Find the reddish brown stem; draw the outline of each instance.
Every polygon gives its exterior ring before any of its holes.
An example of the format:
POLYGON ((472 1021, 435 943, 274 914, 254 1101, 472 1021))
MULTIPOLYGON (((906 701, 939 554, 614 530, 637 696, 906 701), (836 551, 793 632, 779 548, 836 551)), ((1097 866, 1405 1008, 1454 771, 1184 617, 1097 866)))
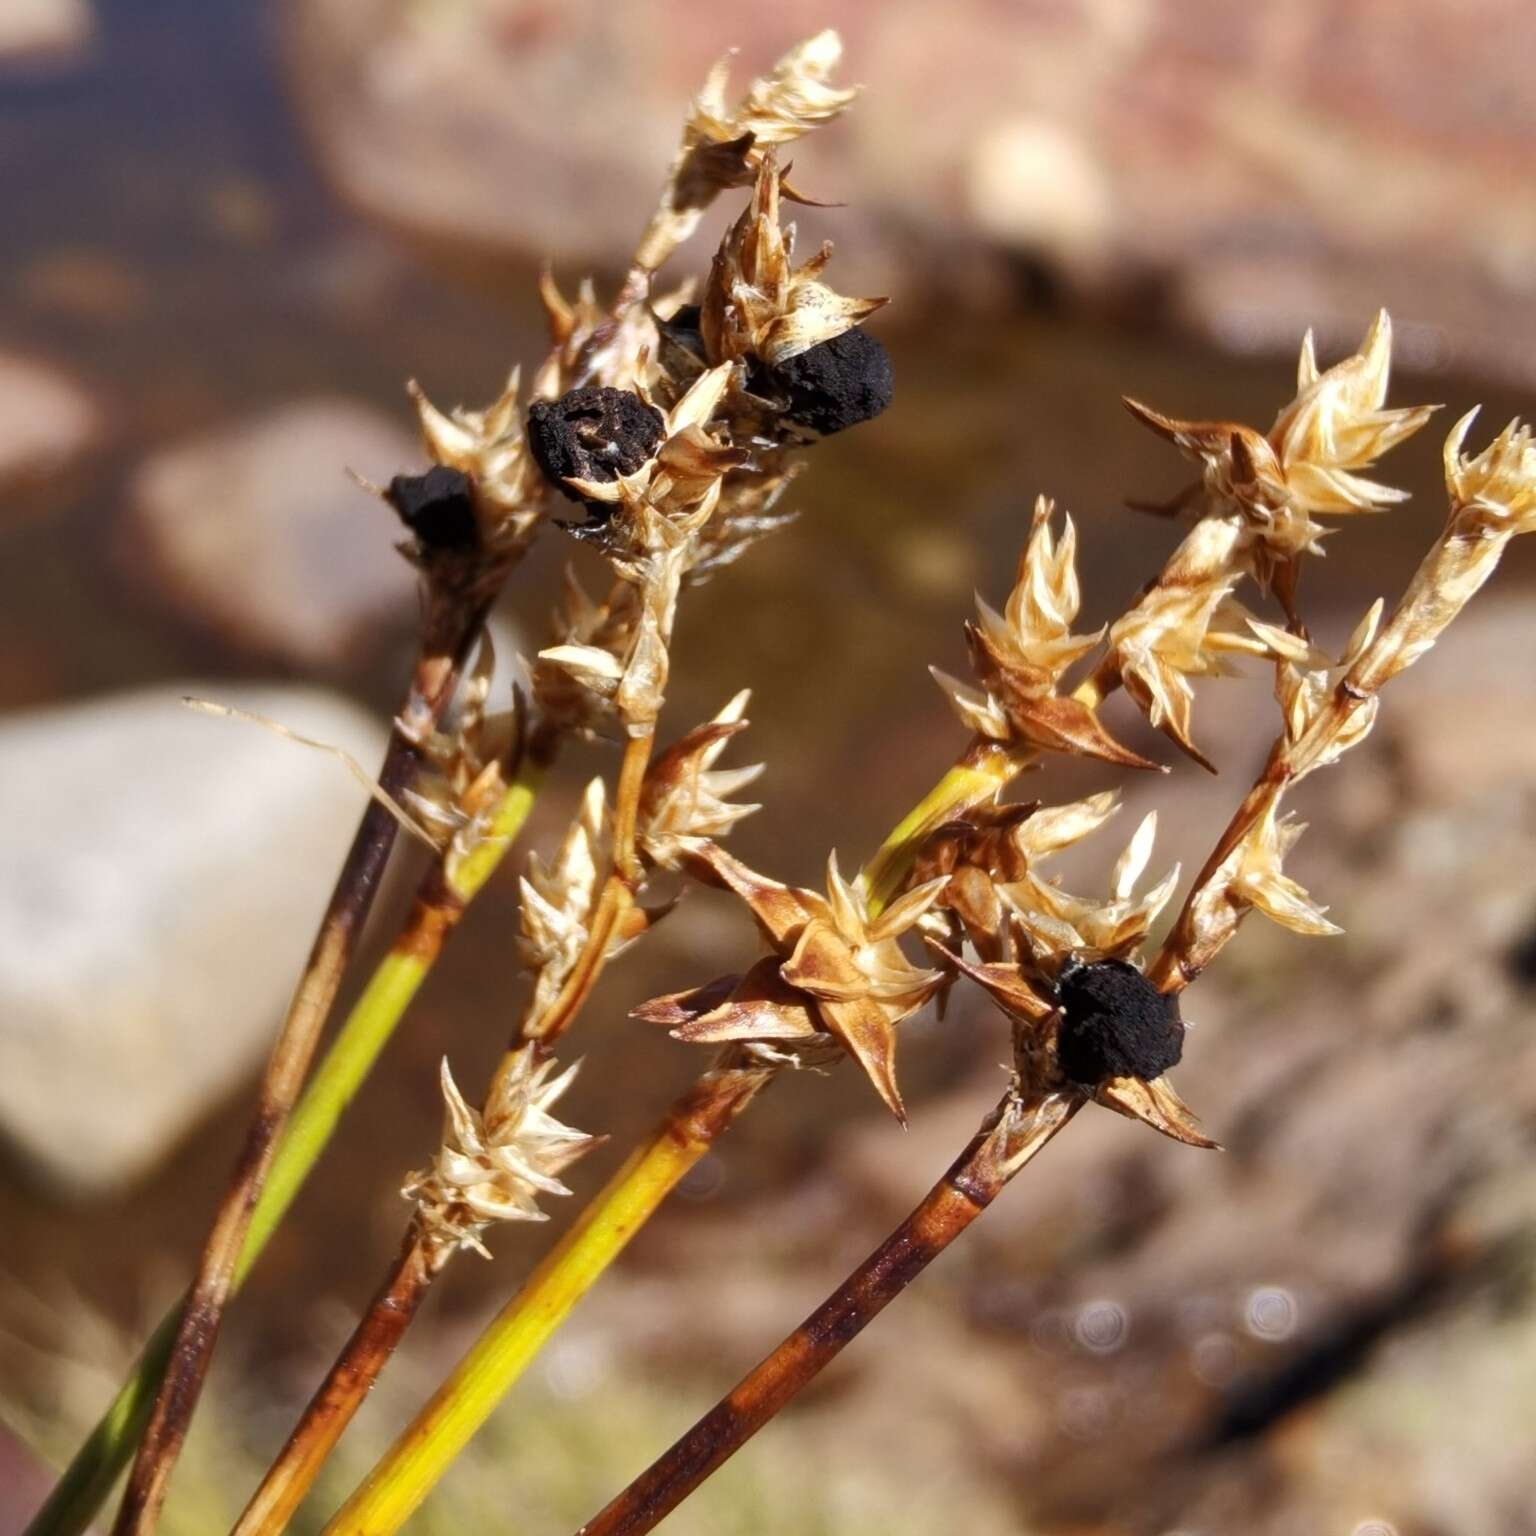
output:
POLYGON ((1009 1177, 991 1154, 992 1135, 982 1132, 917 1207, 832 1296, 627 1489, 582 1528, 578 1536, 636 1536, 652 1529, 780 1410, 980 1215, 1009 1177))
MULTIPOLYGON (((252 1119, 183 1306, 170 1356, 135 1460, 113 1530, 115 1536, 148 1536, 155 1528, 171 1474, 197 1404, 228 1301, 235 1265, 278 1141, 296 1101, 347 964, 374 901, 398 831, 394 816, 375 798, 365 811, 328 903, 299 984, 266 1067, 252 1119)), ((421 653, 402 715, 410 730, 393 728, 378 783, 396 801, 413 780, 419 761, 414 740, 438 722, 453 692, 462 661, 479 629, 484 610, 436 601, 431 605, 421 653)))
POLYGON ((254 1536, 282 1531, 302 1502, 320 1468, 351 1421, 418 1310, 441 1266, 433 1264, 417 1224, 413 1222, 393 1267, 234 1528, 230 1536, 254 1536))

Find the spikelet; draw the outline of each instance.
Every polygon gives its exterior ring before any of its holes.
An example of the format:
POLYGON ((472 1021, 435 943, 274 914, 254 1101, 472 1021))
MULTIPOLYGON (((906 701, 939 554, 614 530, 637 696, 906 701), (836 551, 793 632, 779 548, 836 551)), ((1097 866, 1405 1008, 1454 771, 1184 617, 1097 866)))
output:
POLYGON ((414 380, 407 387, 416 410, 423 444, 434 462, 460 471, 470 479, 482 541, 489 550, 507 557, 524 548, 541 522, 545 500, 542 482, 527 452, 519 394, 519 372, 515 368, 502 395, 484 411, 457 408, 446 414, 432 404, 414 380))
POLYGON ((858 1062, 891 1111, 904 1121, 905 1112, 895 1077, 895 1027, 932 996, 943 979, 941 973, 912 966, 897 942, 938 897, 946 881, 940 877, 909 892, 871 920, 856 889, 841 877, 834 854, 828 865, 828 896, 765 879, 709 843, 696 852, 698 863, 749 906, 774 953, 741 976, 724 978, 699 989, 654 999, 635 1011, 635 1017, 669 1026, 676 1037, 693 1043, 796 1044, 820 1047, 834 1040, 858 1062))
POLYGON ((527 873, 520 882, 521 896, 519 954, 524 968, 534 977, 533 992, 525 1013, 523 1032, 527 1035, 557 997, 583 952, 599 895, 607 832, 606 797, 602 778, 594 778, 586 789, 578 815, 573 819, 553 861, 547 865, 535 854, 529 854, 527 873))
POLYGON ((1302 345, 1296 398, 1281 411, 1267 436, 1233 421, 1180 421, 1127 398, 1132 414, 1200 465, 1209 512, 1220 515, 1234 509, 1244 522, 1254 574, 1266 583, 1306 553, 1318 553, 1326 530, 1316 517, 1378 511, 1406 499, 1406 492, 1365 478, 1359 472, 1425 425, 1435 406, 1383 410, 1390 369, 1391 327, 1385 310, 1377 315, 1356 353, 1319 375, 1309 332, 1302 345))
POLYGON ((696 228, 703 212, 721 191, 748 184, 764 148, 789 143, 840 115, 856 97, 857 89, 832 86, 830 76, 841 59, 842 45, 837 33, 827 29, 788 51, 767 75, 754 80, 736 106, 729 106, 724 98, 730 63, 729 54, 713 66, 686 119, 680 148, 671 168, 660 205, 640 241, 634 260, 638 273, 653 273, 696 228))
POLYGON ((446 1109, 442 1144, 430 1165, 407 1176, 401 1193, 416 1203, 418 1224, 428 1243, 430 1268, 439 1270, 455 1252, 466 1248, 490 1258, 480 1235, 498 1221, 547 1221, 538 1196, 567 1196, 571 1193, 557 1175, 596 1144, 597 1139, 561 1123, 549 1111, 569 1087, 579 1068, 574 1065, 551 1081, 556 1062, 535 1045, 526 1045, 503 1056, 481 1111, 466 1104, 444 1058, 439 1076, 446 1109))
POLYGON ((1069 516, 1058 541, 1052 527, 1054 503, 1042 496, 1035 503, 1030 535, 1021 559, 1015 584, 1001 615, 978 597, 979 622, 966 625, 966 636, 979 688, 967 685, 936 668, 930 669, 961 721, 984 739, 1099 758, 1123 766, 1155 766, 1112 739, 1089 705, 1060 692, 1063 674, 1099 642, 1103 632, 1075 636, 1070 629, 1082 602, 1075 567, 1076 532, 1069 516))
POLYGON ((746 728, 744 713, 750 694, 743 689, 711 721, 694 729, 650 763, 642 789, 638 817, 638 844, 645 857, 662 868, 677 869, 688 852, 696 852, 704 841, 726 837, 737 822, 761 808, 755 804, 734 804, 729 797, 759 778, 763 764, 724 770, 713 767, 733 737, 746 728))
POLYGON ((748 356, 774 367, 850 329, 887 302, 884 298, 858 299, 839 295, 820 278, 832 255, 828 244, 798 267, 793 265, 794 230, 780 223, 781 180, 773 151, 764 155, 756 180, 753 199, 727 233, 715 257, 702 300, 700 326, 706 353, 710 361, 734 361, 748 356))

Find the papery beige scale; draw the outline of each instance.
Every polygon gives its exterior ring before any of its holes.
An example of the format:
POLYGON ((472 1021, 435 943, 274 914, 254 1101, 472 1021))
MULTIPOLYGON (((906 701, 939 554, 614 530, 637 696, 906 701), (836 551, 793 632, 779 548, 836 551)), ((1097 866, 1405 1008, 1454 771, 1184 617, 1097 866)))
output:
POLYGON ((1160 581, 1109 630, 1109 651, 1128 695, 1144 710, 1150 723, 1209 771, 1217 771, 1192 740, 1191 719, 1195 696, 1191 678, 1232 675, 1235 657, 1248 656, 1266 660, 1315 660, 1317 653, 1305 640, 1258 619, 1231 594, 1239 577, 1232 575, 1182 586, 1160 581))
POLYGON ((838 872, 835 857, 829 863, 827 896, 766 879, 708 843, 695 856, 699 866, 746 903, 774 952, 741 976, 726 977, 700 988, 655 999, 635 1011, 635 1017, 669 1026, 676 1038, 695 1043, 741 1043, 750 1046, 804 1046, 816 1051, 835 1041, 857 1060, 889 1108, 904 1122, 905 1113, 895 1076, 896 1026, 930 999, 943 980, 942 973, 913 966, 896 942, 937 899, 946 881, 941 877, 906 894, 871 921, 857 892, 838 872))
POLYGON ((726 836, 740 820, 761 808, 756 804, 733 804, 730 797, 756 780, 764 770, 762 763, 724 771, 714 766, 732 738, 747 727, 743 715, 751 693, 743 689, 709 722, 693 730, 651 761, 642 788, 637 819, 638 841, 642 853, 655 864, 675 870, 687 854, 698 852, 703 842, 726 836))
POLYGON ((1122 766, 1149 768, 1157 766, 1113 740, 1089 704, 1060 692, 1063 674, 1098 644, 1104 631, 1075 636, 1070 629, 1082 601, 1075 569, 1075 527, 1068 516, 1058 542, 1051 527, 1055 503, 1041 496, 1036 501, 1031 529, 1013 589, 1001 615, 978 597, 979 622, 965 628, 978 688, 970 686, 935 668, 930 669, 964 725, 989 740, 1095 757, 1122 766))
POLYGON ((642 606, 640 589, 627 580, 616 581, 601 604, 590 600, 571 568, 566 568, 561 605, 552 619, 556 643, 540 651, 532 668, 533 694, 544 719, 564 731, 587 737, 620 734, 621 724, 614 701, 624 674, 624 662, 634 649, 641 619, 642 606))
POLYGON ((1140 944, 1177 885, 1180 868, 1176 865, 1154 887, 1138 897, 1134 892, 1150 858, 1156 835, 1156 811, 1145 816, 1114 866, 1109 899, 1100 901, 1072 895, 1028 868, 1020 880, 999 885, 998 890, 1010 910, 1035 965, 1052 971, 1070 956, 1083 961, 1126 957, 1140 944))
POLYGON ((1530 427, 1513 418, 1480 454, 1465 457, 1460 449, 1479 410, 1475 408, 1460 419, 1447 438, 1443 452, 1447 490, 1453 502, 1453 516, 1472 511, 1483 513, 1491 522, 1515 535, 1536 529, 1536 440, 1530 427))
POLYGON ((884 298, 859 299, 841 296, 820 279, 832 253, 826 245, 798 268, 793 265, 794 230, 780 223, 781 178, 773 152, 765 153, 756 178, 753 199, 727 233, 715 257, 701 303, 700 327, 709 359, 733 362, 749 355, 775 366, 845 332, 886 303, 884 298))
POLYGON ((962 935, 988 960, 1011 958, 1013 933, 1008 906, 998 888, 1005 883, 1023 881, 1040 862, 1090 836, 1120 809, 1116 792, 1107 791, 1061 806, 1021 803, 979 807, 930 834, 914 863, 912 881, 915 885, 944 874, 950 878, 938 904, 918 920, 924 935, 942 943, 957 944, 962 935), (957 917, 962 933, 954 931, 957 917))
POLYGON ((541 1017, 558 996, 582 954, 599 894, 607 829, 606 800, 602 778, 594 778, 586 789, 578 815, 574 818, 554 859, 547 865, 535 854, 530 854, 526 874, 520 881, 521 902, 518 950, 523 967, 534 976, 533 993, 525 1015, 525 1031, 541 1017))
POLYGON ((577 1065, 551 1079, 556 1063, 536 1045, 526 1045, 507 1054, 499 1065, 482 1109, 475 1110, 463 1099, 444 1057, 439 1075, 446 1109, 442 1144, 431 1165, 408 1176, 401 1192, 416 1203, 419 1223, 430 1247, 430 1263, 439 1269, 455 1251, 468 1248, 489 1257, 480 1235, 495 1222, 548 1220, 538 1203, 539 1196, 568 1196, 570 1191, 557 1176, 598 1140, 560 1122, 549 1112, 575 1079, 577 1065))
POLYGON ((579 385, 594 383, 629 390, 642 390, 653 385, 658 377, 656 362, 659 338, 651 307, 639 301, 644 293, 624 297, 610 310, 599 304, 591 278, 582 279, 574 301, 566 301, 548 268, 541 271, 539 292, 550 326, 553 348, 533 379, 530 398, 550 400, 579 385))

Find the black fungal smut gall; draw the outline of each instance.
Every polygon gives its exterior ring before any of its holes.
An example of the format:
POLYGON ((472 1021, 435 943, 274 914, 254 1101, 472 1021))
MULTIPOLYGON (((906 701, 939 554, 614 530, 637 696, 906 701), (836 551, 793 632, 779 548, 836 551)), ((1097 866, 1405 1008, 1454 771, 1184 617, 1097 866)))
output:
POLYGON ((582 502, 582 496, 563 482, 572 477, 607 484, 642 467, 661 441, 665 426, 660 412, 631 392, 605 386, 587 386, 572 390, 553 401, 536 402, 528 411, 528 440, 533 457, 547 478, 570 500, 582 502))
POLYGON ((881 343, 857 326, 779 364, 772 374, 790 400, 784 413, 787 419, 827 436, 878 416, 892 403, 894 384, 889 356, 881 343))
POLYGON ((1138 969, 1122 960, 1102 960, 1065 971, 1057 984, 1062 1016, 1058 1036, 1058 1060, 1065 1075, 1074 1082, 1091 1088, 1113 1077, 1130 1076, 1152 1081, 1181 1060, 1184 1032, 1176 997, 1160 993, 1138 969))
POLYGON ((469 549, 476 543, 478 532, 470 480, 462 471, 446 466, 436 466, 421 475, 397 475, 391 480, 386 492, 387 500, 422 546, 431 549, 469 549))

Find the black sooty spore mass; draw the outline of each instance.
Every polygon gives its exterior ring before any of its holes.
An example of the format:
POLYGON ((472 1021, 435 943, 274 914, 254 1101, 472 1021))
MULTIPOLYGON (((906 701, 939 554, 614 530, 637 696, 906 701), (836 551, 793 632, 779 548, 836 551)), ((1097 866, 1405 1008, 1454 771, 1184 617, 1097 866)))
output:
POLYGON ((564 483, 569 477, 607 484, 640 468, 657 448, 665 429, 662 414, 631 391, 605 386, 585 386, 570 391, 555 400, 537 402, 529 409, 528 440, 533 457, 547 478, 572 501, 582 501, 580 494, 564 483))
POLYGON ((1184 1032, 1176 996, 1160 993, 1136 967, 1118 960, 1103 960, 1066 970, 1057 984, 1062 1016, 1058 1037, 1058 1059, 1065 1075, 1076 1083, 1093 1087, 1112 1077, 1132 1076, 1152 1081, 1181 1060, 1184 1032))
POLYGON ((889 357, 881 342, 856 326, 780 363, 772 372, 789 397, 789 405, 784 413, 789 419, 826 436, 879 416, 892 402, 895 382, 889 357))
POLYGON ((470 480, 462 471, 446 466, 436 466, 420 475, 397 475, 390 482, 385 497, 422 546, 433 549, 467 549, 475 543, 478 532, 470 480))

